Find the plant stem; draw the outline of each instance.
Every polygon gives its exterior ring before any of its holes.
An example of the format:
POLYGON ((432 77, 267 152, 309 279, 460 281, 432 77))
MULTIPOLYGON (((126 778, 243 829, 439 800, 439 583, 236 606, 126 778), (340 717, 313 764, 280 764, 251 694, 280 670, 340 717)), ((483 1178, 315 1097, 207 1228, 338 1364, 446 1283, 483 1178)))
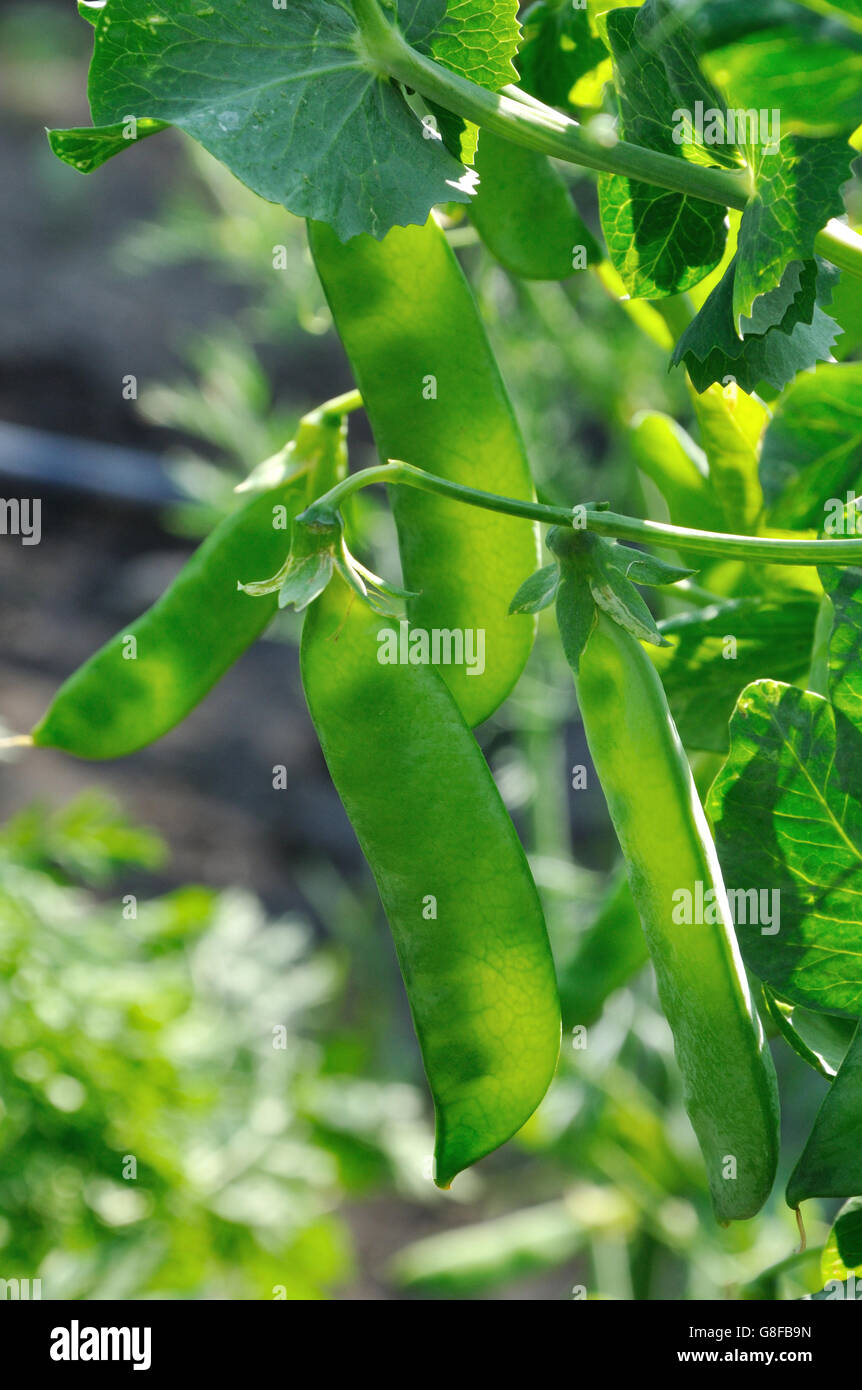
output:
MULTIPOLYGON (((752 191, 750 172, 709 168, 618 139, 615 135, 600 138, 564 114, 521 92, 516 99, 509 88, 495 94, 415 51, 382 13, 378 0, 352 0, 370 65, 449 111, 493 131, 510 142, 577 165, 651 183, 669 190, 744 211, 752 191)), ((835 218, 815 238, 815 249, 837 266, 862 278, 862 239, 835 218)))
POLYGON ((327 417, 338 417, 355 411, 363 407, 363 401, 360 392, 354 389, 324 402, 309 414, 327 417))
POLYGON ((725 558, 776 564, 809 565, 862 563, 862 539, 799 540, 763 538, 704 531, 630 517, 603 510, 593 510, 589 504, 579 508, 560 507, 527 500, 519 500, 472 488, 426 472, 408 463, 393 461, 362 470, 341 481, 307 508, 302 517, 318 511, 337 511, 345 499, 361 488, 379 483, 409 486, 478 507, 545 524, 573 527, 576 522, 585 529, 605 537, 630 540, 644 544, 668 546, 675 550, 725 558))

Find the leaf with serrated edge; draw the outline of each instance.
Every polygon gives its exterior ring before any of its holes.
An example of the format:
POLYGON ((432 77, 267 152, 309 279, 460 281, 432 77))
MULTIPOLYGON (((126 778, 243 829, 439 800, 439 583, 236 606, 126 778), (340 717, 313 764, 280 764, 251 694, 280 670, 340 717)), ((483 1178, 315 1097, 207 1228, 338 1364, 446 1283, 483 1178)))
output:
MULTIPOLYGON (((113 0, 98 18, 89 87, 93 122, 93 155, 83 149, 85 131, 76 131, 70 147, 78 168, 93 167, 123 147, 98 127, 115 127, 131 116, 175 125, 193 137, 259 195, 299 215, 328 221, 344 241, 363 231, 381 238, 391 226, 425 222, 430 206, 443 201, 470 201, 464 168, 438 140, 419 139, 418 119, 394 84, 374 74, 360 48, 355 18, 343 0, 292 0, 287 11, 239 0, 171 0, 113 0)), ((435 31, 445 16, 445 0, 401 0, 401 14, 407 39, 421 47, 433 46, 435 31)), ((65 158, 64 135, 54 132, 55 148, 65 158)))
MULTIPOLYGON (((632 297, 662 298, 682 292, 702 280, 720 262, 726 241, 725 210, 701 200, 616 175, 602 174, 599 180, 601 222, 610 257, 632 297)), ((622 134, 629 141, 683 160, 683 147, 673 141, 673 112, 678 102, 670 87, 661 45, 650 47, 653 30, 652 4, 643 9, 619 8, 601 16, 600 26, 613 59, 622 134)))
POLYGON ((763 334, 751 333, 739 339, 734 327, 732 308, 733 282, 736 265, 735 257, 700 311, 678 341, 672 357, 672 365, 685 365, 695 389, 701 393, 714 383, 735 382, 743 391, 752 392, 764 381, 780 391, 799 371, 812 369, 816 362, 827 359, 840 328, 819 306, 829 301, 837 271, 820 261, 804 262, 798 291, 783 282, 787 295, 782 319, 763 334))
POLYGON ((750 322, 759 299, 780 286, 785 271, 793 261, 808 261, 813 257, 815 237, 825 222, 844 213, 841 187, 850 177, 853 151, 843 138, 809 139, 799 136, 784 136, 775 152, 762 145, 750 150, 750 166, 755 187, 743 214, 738 235, 736 271, 733 288, 733 317, 739 333, 762 332, 780 320, 783 310, 779 303, 770 319, 760 318, 750 322))
POLYGON ((726 881, 737 890, 778 891, 780 908, 779 931, 769 934, 757 924, 736 922, 743 957, 751 970, 786 999, 813 1008, 857 1018, 862 1009, 862 735, 821 696, 766 679, 750 685, 741 693, 730 726, 730 752, 710 791, 707 804, 726 881))
MULTIPOLYGON (((430 43, 431 56, 443 65, 490 90, 496 90, 518 79, 514 61, 520 36, 520 28, 517 21, 517 0, 457 0, 450 0, 445 15, 430 43)), ((472 164, 477 148, 479 131, 476 125, 434 103, 429 103, 446 147, 461 163, 472 164)))

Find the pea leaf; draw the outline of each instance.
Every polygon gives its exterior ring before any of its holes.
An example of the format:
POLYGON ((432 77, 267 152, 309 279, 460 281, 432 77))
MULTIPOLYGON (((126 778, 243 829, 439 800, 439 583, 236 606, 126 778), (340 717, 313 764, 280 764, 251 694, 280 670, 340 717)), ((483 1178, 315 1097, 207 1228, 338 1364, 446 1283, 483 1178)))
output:
POLYGON ((78 0, 77 6, 79 14, 91 24, 95 26, 97 22, 100 12, 104 9, 106 0, 78 0))
POLYGON ((436 32, 431 41, 431 51, 436 61, 492 91, 518 80, 514 60, 520 39, 520 27, 517 21, 518 0, 449 0, 444 16, 438 20, 436 32))
MULTIPOLYGON (((621 176, 602 174, 598 180, 602 226, 610 257, 632 297, 662 298, 679 293, 697 284, 720 262, 726 241, 725 211, 716 205, 621 176)), ((613 59, 622 136, 629 141, 684 160, 683 147, 674 141, 674 112, 678 104, 668 72, 698 70, 693 53, 680 54, 681 38, 659 41, 655 35, 663 12, 654 0, 649 0, 641 9, 623 8, 612 10, 599 18, 602 32, 613 59)))
POLYGON ((735 330, 733 312, 733 287, 738 259, 736 255, 698 314, 679 339, 672 357, 672 365, 684 364, 696 390, 703 393, 712 383, 733 381, 746 392, 753 392, 763 382, 780 391, 800 371, 812 368, 817 361, 827 360, 839 328, 820 306, 829 303, 831 287, 838 272, 821 261, 804 261, 798 275, 783 276, 770 315, 776 321, 763 332, 752 331, 740 338, 735 330))
MULTIPOLYGON (((430 45, 434 58, 442 64, 479 84, 495 90, 514 81, 518 76, 513 61, 520 36, 520 28, 516 20, 517 0, 458 0, 449 0, 445 16, 430 45)), ((462 163, 472 164, 476 153, 479 131, 477 126, 433 102, 427 104, 435 118, 446 148, 462 163)))
POLYGON ((683 742, 688 749, 726 753, 729 743, 728 725, 741 688, 768 675, 790 682, 802 676, 808 669, 818 602, 806 599, 774 604, 745 599, 720 604, 693 614, 687 614, 662 621, 658 627, 669 645, 650 653, 663 682, 671 710, 683 742))
POLYGON ((779 291, 787 269, 795 262, 810 261, 814 254, 814 241, 819 230, 829 218, 839 216, 845 211, 840 189, 850 176, 853 151, 844 138, 809 139, 799 136, 783 136, 774 151, 760 144, 749 149, 749 165, 756 187, 742 215, 738 236, 736 268, 733 283, 733 320, 739 333, 762 333, 780 321, 784 311, 782 295, 769 296, 771 291, 779 291), (755 305, 760 313, 753 318, 755 305))
POLYGON ((851 1283, 850 1279, 842 1281, 829 1281, 823 1289, 810 1295, 810 1301, 824 1301, 839 1300, 856 1301, 860 1296, 857 1291, 857 1286, 855 1278, 851 1283))
POLYGON ((821 1075, 830 1080, 836 1075, 850 1044, 856 1028, 855 1020, 838 1017, 805 1009, 778 998, 768 986, 763 985, 763 997, 767 1010, 782 1035, 796 1053, 821 1075))
POLYGON ((821 365, 814 374, 801 377, 781 395, 765 434, 760 462, 760 475, 770 512, 770 522, 776 526, 821 527, 824 522, 824 509, 829 499, 845 499, 846 492, 862 485, 862 364, 821 365))
POLYGON ((843 1205, 835 1220, 822 1252, 821 1261, 821 1272, 824 1283, 831 1279, 846 1279, 852 1273, 858 1277, 862 1272, 862 1196, 854 1196, 843 1205))
POLYGON ((92 173, 110 159, 141 140, 169 128, 169 122, 131 117, 116 123, 95 128, 77 128, 49 131, 49 142, 52 150, 58 157, 81 173, 92 173))
MULTIPOLYGON (((115 0, 98 15, 89 89, 94 130, 54 131, 49 138, 57 155, 87 173, 132 143, 120 131, 134 116, 147 135, 172 124, 192 136, 255 192, 301 216, 328 221, 344 241, 363 231, 381 238, 393 224, 423 223, 435 202, 470 200, 466 171, 438 139, 422 139, 419 120, 396 85, 370 72, 357 42, 357 25, 346 0, 291 0, 287 10, 235 0, 115 0)), ((513 0, 497 0, 492 16, 477 0, 461 0, 447 19, 445 0, 399 0, 399 15, 408 41, 478 81, 508 81, 517 40, 513 0)))
POLYGON ((797 1208, 801 1201, 811 1197, 845 1197, 862 1189, 862 1147, 859 1137, 862 1132, 862 1025, 860 1025, 844 1060, 824 1100, 802 1154, 787 1183, 786 1200, 789 1206, 797 1208))
POLYGON ((574 90, 580 79, 607 61, 606 47, 592 29, 588 9, 574 7, 569 0, 540 0, 528 8, 522 19, 523 41, 517 60, 523 89, 545 103, 565 110, 578 111, 574 90))
POLYGON ((859 92, 862 81, 862 25, 858 35, 834 25, 800 23, 794 13, 792 23, 774 25, 742 37, 729 47, 713 49, 703 63, 714 80, 727 92, 731 108, 779 109, 784 130, 812 134, 827 134, 852 131, 859 121, 859 92))
POLYGON ((726 881, 740 890, 777 890, 780 904, 779 930, 736 922, 741 951, 750 969, 784 998, 814 1009, 856 1018, 862 1011, 862 734, 823 697, 768 679, 745 687, 730 723, 730 752, 710 791, 707 804, 726 881))
POLYGON ((805 1045, 812 1049, 819 1057, 826 1075, 833 1076, 838 1072, 855 1034, 855 1020, 835 1016, 806 1009, 799 1006, 792 1006, 790 1017, 792 1026, 805 1045))

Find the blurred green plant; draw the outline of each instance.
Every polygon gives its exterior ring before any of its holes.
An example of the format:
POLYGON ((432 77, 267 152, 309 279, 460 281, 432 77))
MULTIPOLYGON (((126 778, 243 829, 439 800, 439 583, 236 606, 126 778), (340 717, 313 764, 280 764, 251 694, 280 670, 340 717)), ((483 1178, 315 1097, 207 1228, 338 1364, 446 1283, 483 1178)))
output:
POLYGON ((91 793, 50 815, 35 806, 14 817, 0 833, 0 1278, 41 1278, 43 1298, 320 1299, 352 1276, 351 1241, 337 1209, 349 1189, 383 1181, 398 1187, 399 1171, 420 1173, 420 1154, 430 1144, 417 1092, 409 1085, 366 1082, 338 1068, 348 1054, 329 1015, 345 986, 337 949, 315 949, 309 927, 294 916, 270 922, 257 899, 247 893, 188 886, 149 901, 127 892, 101 902, 83 883, 103 885, 157 866, 164 852, 156 836, 128 824, 114 805, 91 793))

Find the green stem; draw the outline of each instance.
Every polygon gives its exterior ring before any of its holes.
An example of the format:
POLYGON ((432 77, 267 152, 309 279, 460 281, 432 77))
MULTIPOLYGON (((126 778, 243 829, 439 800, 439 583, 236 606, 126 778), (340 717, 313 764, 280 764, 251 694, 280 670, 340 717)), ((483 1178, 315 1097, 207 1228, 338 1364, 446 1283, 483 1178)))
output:
POLYGON ((363 401, 360 392, 355 389, 325 401, 310 414, 326 417, 339 417, 353 412, 363 407, 363 401))
MULTIPOLYGON (((744 211, 752 190, 749 170, 731 171, 698 165, 609 136, 601 139, 560 112, 521 92, 515 99, 510 88, 495 94, 415 51, 383 14, 377 0, 352 0, 370 66, 452 112, 516 144, 576 165, 652 183, 669 190, 744 211)), ((841 268, 862 277, 862 238, 834 218, 817 236, 814 249, 841 268)))
POLYGON ((423 97, 515 143, 575 164, 645 180, 726 206, 744 208, 748 199, 748 175, 697 165, 611 137, 604 141, 589 133, 574 120, 534 99, 526 101, 490 91, 445 68, 411 48, 398 30, 386 21, 376 0, 353 0, 369 58, 390 77, 418 91, 423 97))
POLYGON ((551 525, 573 526, 575 522, 598 535, 724 558, 778 564, 806 565, 862 563, 862 539, 796 540, 752 537, 696 530, 648 520, 642 520, 591 507, 569 508, 510 498, 476 489, 433 475, 402 461, 394 460, 358 472, 343 480, 318 499, 301 515, 306 518, 319 511, 336 512, 348 497, 361 488, 379 483, 405 485, 485 509, 551 525))

